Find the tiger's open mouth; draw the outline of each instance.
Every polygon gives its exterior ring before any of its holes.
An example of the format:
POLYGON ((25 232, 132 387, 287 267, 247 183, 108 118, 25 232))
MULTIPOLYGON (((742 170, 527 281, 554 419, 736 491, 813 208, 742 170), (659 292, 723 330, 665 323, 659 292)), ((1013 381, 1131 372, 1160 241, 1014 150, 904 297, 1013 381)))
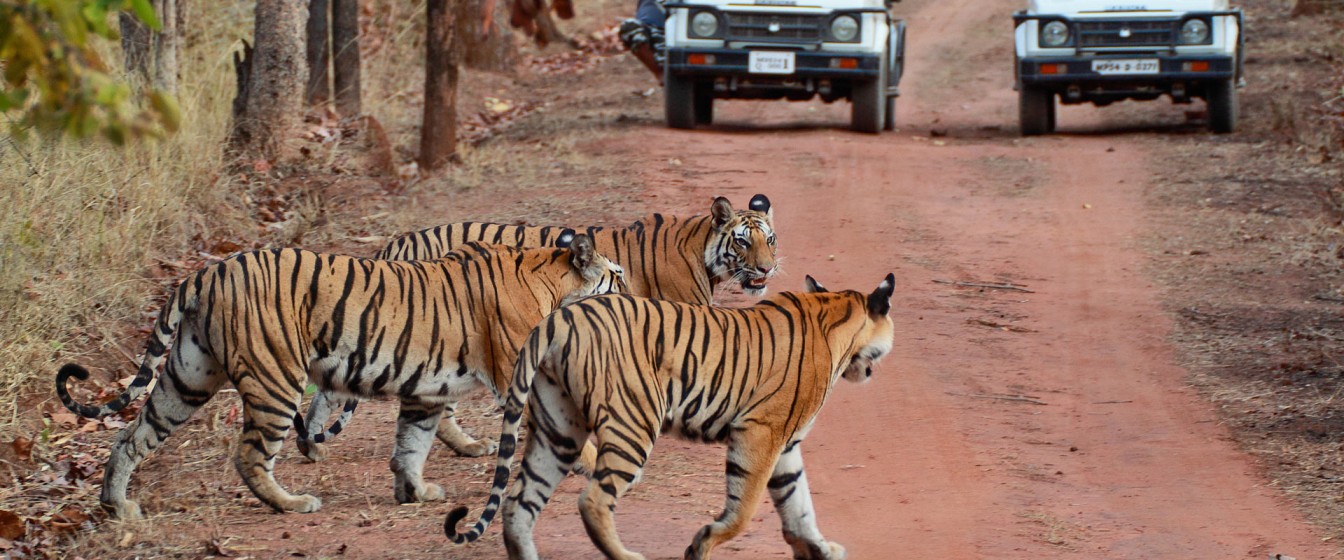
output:
POLYGON ((748 278, 740 280, 740 285, 744 293, 752 295, 761 295, 766 291, 769 277, 764 276, 748 278))

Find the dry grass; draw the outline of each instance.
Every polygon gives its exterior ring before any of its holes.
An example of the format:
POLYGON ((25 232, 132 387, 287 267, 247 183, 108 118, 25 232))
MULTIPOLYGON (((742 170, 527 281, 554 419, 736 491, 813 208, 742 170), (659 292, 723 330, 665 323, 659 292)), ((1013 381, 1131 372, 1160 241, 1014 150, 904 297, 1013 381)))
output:
MULTIPOLYGON (((17 141, 0 136, 0 207, 6 210, 0 217, 0 338, 7 342, 0 346, 0 440, 9 440, 34 422, 32 415, 21 419, 20 408, 32 403, 33 395, 50 396, 50 378, 60 363, 107 350, 125 325, 143 324, 144 297, 159 288, 145 279, 153 260, 182 254, 192 236, 230 220, 224 197, 226 182, 217 178, 221 155, 219 147, 227 122, 233 72, 226 62, 229 43, 221 39, 198 44, 183 60, 184 89, 179 96, 184 116, 183 129, 169 140, 120 149, 98 142, 17 141)), ((204 21, 238 21, 229 8, 203 4, 193 15, 204 21)))

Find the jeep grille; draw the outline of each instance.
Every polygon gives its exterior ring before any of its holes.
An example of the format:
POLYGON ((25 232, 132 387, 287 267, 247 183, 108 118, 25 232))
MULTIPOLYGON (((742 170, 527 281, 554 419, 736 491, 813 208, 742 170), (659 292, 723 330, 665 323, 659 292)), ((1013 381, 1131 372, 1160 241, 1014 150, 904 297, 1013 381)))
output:
POLYGON ((1175 43, 1176 25, 1173 21, 1138 21, 1077 21, 1079 47, 1085 48, 1094 47, 1146 47, 1169 46, 1175 43))
POLYGON ((822 37, 822 16, 810 15, 743 13, 726 13, 728 40, 750 39, 755 41, 806 42, 820 41, 822 37))

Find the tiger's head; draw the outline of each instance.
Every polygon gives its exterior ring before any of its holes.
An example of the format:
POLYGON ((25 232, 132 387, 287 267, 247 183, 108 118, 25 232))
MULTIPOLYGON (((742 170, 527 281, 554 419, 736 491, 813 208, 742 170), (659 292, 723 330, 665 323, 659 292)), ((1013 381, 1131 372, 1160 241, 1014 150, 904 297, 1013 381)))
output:
POLYGON ((578 289, 571 291, 559 304, 563 305, 587 296, 611 293, 625 293, 629 291, 623 268, 596 251, 592 238, 585 234, 575 234, 568 241, 568 248, 558 249, 570 252, 570 262, 581 281, 578 289))
POLYGON ((735 211, 729 201, 723 197, 716 198, 711 207, 713 233, 705 252, 705 263, 712 277, 724 282, 733 281, 738 282, 745 293, 759 297, 766 292, 768 280, 777 273, 776 241, 772 223, 772 211, 769 199, 764 194, 757 194, 751 200, 747 210, 735 211))
MULTIPOLYGON (((893 274, 888 274, 872 293, 866 295, 853 291, 843 292, 862 300, 866 312, 857 333, 850 344, 841 343, 841 347, 848 348, 848 354, 838 363, 845 364, 841 376, 848 381, 861 383, 869 380, 872 375, 872 367, 892 349, 894 334, 894 327, 889 315, 890 307, 890 299, 894 291, 895 278, 893 274)), ((828 292, 825 288, 810 276, 805 276, 806 291, 810 293, 828 292)))

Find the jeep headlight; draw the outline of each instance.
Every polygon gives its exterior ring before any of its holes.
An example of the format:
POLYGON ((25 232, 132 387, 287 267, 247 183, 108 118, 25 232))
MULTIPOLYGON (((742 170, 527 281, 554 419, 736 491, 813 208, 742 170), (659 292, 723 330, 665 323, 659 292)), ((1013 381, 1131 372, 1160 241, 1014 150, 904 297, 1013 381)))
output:
POLYGON ((855 41, 858 37, 860 29, 860 25, 858 21, 854 16, 848 15, 841 15, 831 20, 830 31, 831 37, 838 42, 850 42, 855 41))
POLYGON ((1055 20, 1047 23, 1041 28, 1040 35, 1040 45, 1046 47, 1058 47, 1066 45, 1070 39, 1070 30, 1068 24, 1062 21, 1055 20))
POLYGON ((1200 44, 1208 42, 1210 35, 1210 26, 1205 20, 1197 18, 1185 20, 1182 26, 1180 34, 1181 44, 1200 44))
POLYGON ((691 17, 690 26, 690 33, 692 37, 701 38, 708 38, 713 37, 717 34, 719 27, 719 21, 716 15, 709 11, 698 11, 691 17))

